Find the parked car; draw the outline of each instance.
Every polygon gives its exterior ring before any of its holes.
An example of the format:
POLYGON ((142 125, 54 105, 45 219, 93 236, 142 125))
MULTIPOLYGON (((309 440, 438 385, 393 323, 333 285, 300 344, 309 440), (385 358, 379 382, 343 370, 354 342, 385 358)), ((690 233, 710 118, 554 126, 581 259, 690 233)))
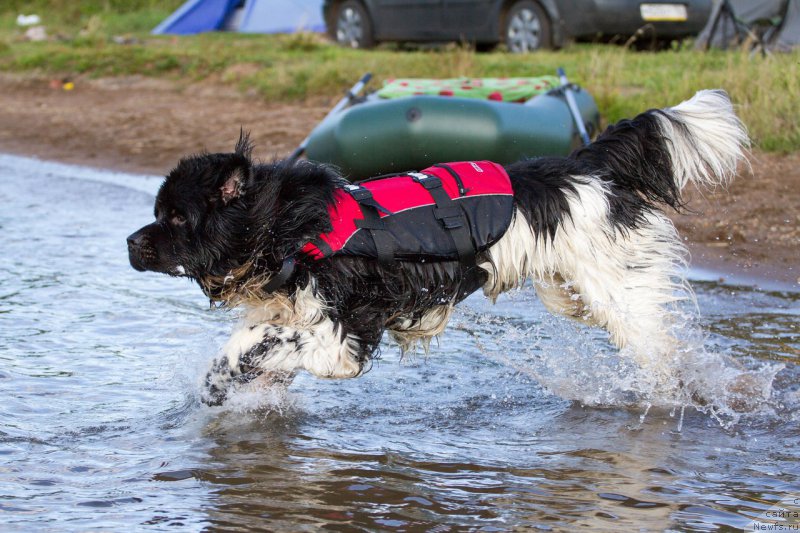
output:
POLYGON ((330 37, 342 45, 357 48, 368 48, 380 42, 426 42, 465 41, 476 44, 478 48, 488 48, 503 42, 511 52, 526 52, 544 48, 558 48, 570 39, 585 40, 634 35, 640 28, 646 28, 659 40, 681 39, 699 33, 709 17, 713 0, 559 0, 323 0, 323 14, 330 37))

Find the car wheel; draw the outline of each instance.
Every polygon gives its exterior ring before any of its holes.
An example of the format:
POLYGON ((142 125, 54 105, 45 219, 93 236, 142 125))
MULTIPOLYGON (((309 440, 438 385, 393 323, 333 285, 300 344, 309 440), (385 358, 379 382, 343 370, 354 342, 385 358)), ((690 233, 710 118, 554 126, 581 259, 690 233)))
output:
POLYGON ((505 18, 503 39, 509 51, 513 53, 523 53, 552 47, 550 23, 544 11, 536 2, 529 0, 521 0, 512 5, 505 18))
POLYGON ((336 15, 335 38, 337 43, 343 46, 354 48, 369 48, 375 45, 372 30, 372 24, 368 13, 361 3, 355 0, 347 0, 340 5, 336 15))

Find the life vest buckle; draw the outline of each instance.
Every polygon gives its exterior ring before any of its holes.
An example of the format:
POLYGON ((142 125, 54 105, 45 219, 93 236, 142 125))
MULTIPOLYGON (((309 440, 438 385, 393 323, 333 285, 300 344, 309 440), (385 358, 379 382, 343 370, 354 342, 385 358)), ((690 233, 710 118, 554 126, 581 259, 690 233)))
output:
POLYGON ((438 177, 416 172, 407 174, 416 182, 422 185, 426 189, 430 190, 442 187, 442 182, 438 177))
POLYGON ((350 195, 358 202, 360 203, 364 200, 371 199, 373 194, 367 189, 361 186, 351 184, 344 187, 350 195))

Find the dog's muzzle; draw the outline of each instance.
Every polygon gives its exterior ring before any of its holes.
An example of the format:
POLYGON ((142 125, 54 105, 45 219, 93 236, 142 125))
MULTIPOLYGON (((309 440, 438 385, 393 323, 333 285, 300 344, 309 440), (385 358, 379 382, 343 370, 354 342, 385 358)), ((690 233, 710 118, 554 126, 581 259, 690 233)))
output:
POLYGON ((127 241, 129 256, 129 260, 132 267, 138 271, 152 270, 158 258, 157 253, 147 233, 148 227, 146 226, 127 237, 127 241))

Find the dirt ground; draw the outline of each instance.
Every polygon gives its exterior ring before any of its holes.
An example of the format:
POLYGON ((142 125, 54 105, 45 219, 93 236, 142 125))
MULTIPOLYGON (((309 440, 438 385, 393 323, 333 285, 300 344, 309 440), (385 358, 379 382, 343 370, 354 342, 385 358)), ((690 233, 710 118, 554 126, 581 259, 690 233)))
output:
MULTIPOLYGON (((59 81, 0 73, 0 151, 104 168, 164 175, 182 155, 203 150, 229 151, 237 139, 239 126, 251 132, 258 157, 265 160, 286 155, 306 136, 334 102, 323 100, 292 105, 273 104, 216 83, 186 84, 135 77, 94 80, 76 80, 74 89, 66 92, 59 81)), ((724 278, 776 280, 797 288, 800 284, 800 152, 787 155, 768 154, 755 150, 751 158, 752 171, 745 168, 728 191, 690 192, 689 213, 672 216, 692 253, 692 263, 712 270, 724 278)))

